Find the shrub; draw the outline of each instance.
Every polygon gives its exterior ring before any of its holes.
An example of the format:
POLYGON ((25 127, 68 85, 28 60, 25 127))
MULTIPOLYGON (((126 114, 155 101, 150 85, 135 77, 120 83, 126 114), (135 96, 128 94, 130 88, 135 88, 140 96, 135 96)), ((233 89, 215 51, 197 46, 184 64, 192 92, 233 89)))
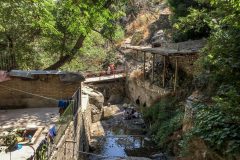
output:
POLYGON ((184 113, 182 107, 179 102, 176 98, 167 98, 162 100, 154 105, 149 109, 144 108, 144 117, 145 121, 149 124, 151 134, 152 134, 155 141, 158 145, 160 147, 166 150, 170 148, 172 144, 171 143, 170 138, 173 134, 175 132, 181 129, 182 125, 183 113, 184 113))

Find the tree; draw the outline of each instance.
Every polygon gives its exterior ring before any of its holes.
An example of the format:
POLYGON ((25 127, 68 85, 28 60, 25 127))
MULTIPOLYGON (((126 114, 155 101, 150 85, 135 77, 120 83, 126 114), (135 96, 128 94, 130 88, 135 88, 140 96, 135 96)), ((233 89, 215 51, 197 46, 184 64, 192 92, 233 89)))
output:
POLYGON ((168 3, 170 7, 173 12, 172 18, 171 19, 174 26, 173 40, 176 42, 185 41, 189 39, 200 39, 204 37, 208 37, 210 33, 210 28, 206 22, 204 20, 205 16, 201 10, 210 10, 213 8, 212 7, 207 0, 177 0, 179 1, 173 0, 168 0, 168 3))
POLYGON ((18 66, 17 62, 23 61, 27 61, 29 57, 35 52, 35 48, 32 46, 35 41, 40 35, 43 31, 47 32, 48 30, 52 30, 54 27, 53 17, 50 11, 54 4, 50 0, 44 1, 37 0, 35 1, 29 1, 7 0, 2 0, 0 3, 0 43, 2 54, 4 51, 6 55, 13 55, 15 63, 14 68, 18 66))
POLYGON ((40 56, 52 57, 53 63, 45 69, 57 69, 66 63, 72 60, 82 46, 85 39, 92 30, 97 30, 104 35, 107 34, 109 35, 114 34, 114 30, 116 27, 116 22, 123 12, 119 9, 124 1, 108 0, 101 0, 97 1, 93 0, 63 0, 55 1, 51 0, 43 1, 40 0, 28 1, 5 0, 0 2, 1 3, 0 14, 0 30, 1 32, 0 39, 6 43, 7 41, 7 35, 11 35, 12 39, 14 39, 14 44, 13 46, 15 57, 17 57, 17 61, 23 64, 21 68, 28 68, 23 65, 32 67, 27 61, 38 62, 40 56), (7 17, 10 12, 12 17, 7 17))

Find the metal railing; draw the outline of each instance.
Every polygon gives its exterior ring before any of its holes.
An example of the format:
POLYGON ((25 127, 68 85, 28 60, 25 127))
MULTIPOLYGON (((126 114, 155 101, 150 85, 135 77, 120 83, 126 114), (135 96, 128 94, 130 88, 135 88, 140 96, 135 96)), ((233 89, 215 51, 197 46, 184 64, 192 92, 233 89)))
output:
POLYGON ((57 144, 58 144, 59 141, 64 134, 69 124, 73 119, 73 103, 72 101, 61 116, 56 125, 56 136, 54 138, 54 143, 57 144))
POLYGON ((68 106, 64 112, 60 117, 56 125, 56 137, 54 138, 54 142, 56 145, 64 134, 67 128, 70 123, 70 122, 74 120, 74 116, 77 114, 78 110, 81 105, 81 89, 79 88, 74 94, 72 97, 68 106))
POLYGON ((123 69, 116 70, 112 71, 109 75, 107 72, 108 71, 88 71, 84 73, 84 75, 86 78, 86 82, 93 80, 94 81, 99 81, 103 80, 114 79, 124 77, 126 77, 126 70, 125 68, 123 69))
MULTIPOLYGON (((53 140, 53 142, 56 146, 59 143, 66 130, 71 122, 77 120, 74 118, 78 113, 79 108, 80 110, 81 104, 81 88, 79 88, 73 95, 71 99, 68 101, 70 102, 68 106, 60 117, 57 123, 56 124, 56 135, 53 140)), ((44 145, 39 145, 34 156, 35 159, 38 160, 45 160, 49 159, 54 149, 53 144, 51 144, 51 142, 44 140, 44 145)))

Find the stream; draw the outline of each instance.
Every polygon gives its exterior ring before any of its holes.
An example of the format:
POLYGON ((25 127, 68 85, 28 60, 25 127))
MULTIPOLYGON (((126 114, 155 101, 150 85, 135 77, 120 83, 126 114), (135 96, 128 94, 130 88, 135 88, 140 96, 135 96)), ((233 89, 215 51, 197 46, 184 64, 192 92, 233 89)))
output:
POLYGON ((157 147, 151 139, 147 137, 146 132, 146 128, 144 122, 142 118, 133 118, 129 120, 125 120, 122 112, 121 112, 108 119, 100 122, 104 129, 105 134, 96 138, 97 142, 97 146, 93 152, 97 156, 92 155, 88 158, 91 160, 120 160, 126 159, 145 160, 153 159, 158 160, 167 160, 168 158, 163 154, 159 151, 157 147), (98 157, 97 155, 102 155, 98 157))

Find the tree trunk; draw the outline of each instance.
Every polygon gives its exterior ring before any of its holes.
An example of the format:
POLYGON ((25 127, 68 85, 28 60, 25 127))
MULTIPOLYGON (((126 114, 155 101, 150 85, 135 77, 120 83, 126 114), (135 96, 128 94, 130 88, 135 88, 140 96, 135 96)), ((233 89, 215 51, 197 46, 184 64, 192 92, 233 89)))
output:
POLYGON ((62 66, 67 62, 71 61, 75 55, 76 55, 78 51, 83 45, 84 40, 86 36, 82 35, 80 35, 76 43, 72 49, 71 52, 72 53, 64 56, 61 56, 59 60, 50 66, 45 69, 46 70, 56 70, 62 66))

